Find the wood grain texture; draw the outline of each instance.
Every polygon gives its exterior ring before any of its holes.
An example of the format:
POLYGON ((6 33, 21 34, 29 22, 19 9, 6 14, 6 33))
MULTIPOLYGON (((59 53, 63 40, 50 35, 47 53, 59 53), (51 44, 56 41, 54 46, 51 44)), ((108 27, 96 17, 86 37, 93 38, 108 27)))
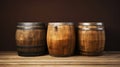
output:
POLYGON ((120 51, 116 52, 104 52, 104 55, 102 56, 80 56, 64 57, 54 57, 47 55, 43 56, 31 57, 22 57, 18 56, 16 52, 0 52, 0 67, 40 67, 38 66, 47 67, 62 67, 60 66, 65 67, 74 67, 72 66, 77 67, 114 67, 112 66, 117 67, 119 67, 120 65, 120 51))
POLYGON ((16 40, 17 46, 17 50, 19 54, 19 55, 28 56, 42 55, 46 53, 47 52, 46 49, 47 46, 45 42, 46 42, 46 30, 44 29, 37 29, 31 30, 33 29, 29 30, 21 29, 17 29, 16 34, 16 40))
POLYGON ((56 24, 55 22, 54 24, 52 25, 48 25, 47 36, 47 42, 49 53, 50 55, 55 56, 71 56, 73 54, 75 45, 75 38, 74 25, 70 25, 66 23, 67 24, 62 23, 64 24, 60 23, 62 25, 56 25, 58 26, 53 25, 56 24))
POLYGON ((79 50, 82 55, 101 55, 104 50, 105 42, 105 33, 103 25, 97 25, 97 22, 92 23, 94 22, 90 23, 86 23, 91 25, 82 25, 82 22, 79 26, 78 24, 79 31, 78 29, 78 41, 79 39, 78 43, 79 41, 78 47, 79 45, 79 50))
POLYGON ((5 67, 120 67, 120 65, 36 65, 38 64, 32 65, 25 65, 27 64, 23 65, 19 64, 20 65, 16 64, 12 65, 6 64, 8 65, 1 65, 0 63, 0 66, 5 67))

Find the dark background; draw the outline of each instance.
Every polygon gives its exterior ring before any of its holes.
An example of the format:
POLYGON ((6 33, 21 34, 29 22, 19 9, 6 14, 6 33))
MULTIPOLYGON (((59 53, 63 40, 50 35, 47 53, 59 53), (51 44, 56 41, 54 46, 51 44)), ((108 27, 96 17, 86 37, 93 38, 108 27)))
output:
POLYGON ((120 4, 119 0, 0 0, 0 51, 15 50, 16 50, 15 45, 16 45, 15 40, 15 36, 16 24, 17 22, 26 21, 30 21, 45 22, 47 25, 47 22, 52 21, 69 21, 74 22, 77 26, 77 22, 88 21, 101 21, 104 23, 106 31, 106 45, 105 50, 120 50, 120 25, 119 21, 120 15, 120 4))

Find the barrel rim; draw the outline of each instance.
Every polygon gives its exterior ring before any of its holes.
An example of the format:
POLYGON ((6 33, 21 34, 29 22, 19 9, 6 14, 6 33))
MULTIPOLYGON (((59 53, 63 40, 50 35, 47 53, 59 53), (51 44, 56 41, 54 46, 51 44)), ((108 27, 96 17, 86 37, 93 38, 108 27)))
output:
POLYGON ((99 30, 97 31, 101 30, 101 31, 105 29, 103 28, 77 28, 80 30, 84 30, 82 31, 87 30, 99 30))
POLYGON ((49 22, 48 25, 56 25, 54 26, 63 25, 74 25, 74 23, 72 22, 49 22))
POLYGON ((79 25, 89 26, 90 25, 99 25, 97 26, 102 25, 103 25, 103 22, 80 22, 79 25))
POLYGON ((17 22, 17 26, 38 26, 45 25, 43 22, 17 22))

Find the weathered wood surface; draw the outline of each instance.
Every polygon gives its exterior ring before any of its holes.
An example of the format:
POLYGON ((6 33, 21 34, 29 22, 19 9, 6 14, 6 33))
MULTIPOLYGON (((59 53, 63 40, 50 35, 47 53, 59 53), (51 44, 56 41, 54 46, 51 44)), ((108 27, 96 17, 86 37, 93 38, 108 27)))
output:
POLYGON ((0 67, 40 67, 38 66, 47 67, 61 67, 59 66, 66 67, 120 67, 120 51, 116 51, 118 52, 105 52, 103 56, 79 56, 63 57, 53 57, 48 55, 33 57, 22 57, 18 56, 16 52, 0 52, 0 67))
POLYGON ((102 23, 94 22, 90 23, 80 23, 78 27, 79 31, 78 29, 78 38, 79 42, 78 40, 79 44, 78 47, 79 45, 79 53, 80 51, 82 55, 101 55, 104 49, 105 43, 105 34, 104 27, 102 23), (89 25, 84 25, 87 24, 89 25))
POLYGON ((69 25, 69 22, 68 24, 66 23, 51 23, 53 24, 49 23, 48 25, 47 36, 47 44, 49 52, 50 55, 55 56, 71 56, 74 52, 75 42, 75 38, 74 25, 69 25), (60 25, 55 25, 58 24, 60 25))

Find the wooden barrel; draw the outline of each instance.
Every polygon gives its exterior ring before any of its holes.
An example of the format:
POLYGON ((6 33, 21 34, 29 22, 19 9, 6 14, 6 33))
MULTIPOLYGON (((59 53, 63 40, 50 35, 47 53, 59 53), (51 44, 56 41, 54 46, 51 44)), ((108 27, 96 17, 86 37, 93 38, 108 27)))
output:
POLYGON ((47 37, 47 42, 49 53, 51 56, 59 56, 57 57, 71 56, 73 54, 75 45, 75 36, 74 27, 73 23, 68 23, 59 22, 55 23, 50 23, 48 24, 47 37))
POLYGON ((47 48, 46 43, 46 33, 45 24, 38 22, 19 22, 17 26, 16 35, 16 39, 17 47, 18 55, 21 56, 35 56, 42 55, 46 53, 46 46, 47 48))
POLYGON ((78 40, 79 44, 78 47, 79 45, 79 51, 77 52, 79 52, 83 55, 89 55, 87 56, 92 55, 90 56, 98 55, 102 55, 104 49, 105 41, 105 33, 103 23, 99 22, 82 22, 84 23, 79 23, 78 28, 78 38, 79 42, 78 40))

